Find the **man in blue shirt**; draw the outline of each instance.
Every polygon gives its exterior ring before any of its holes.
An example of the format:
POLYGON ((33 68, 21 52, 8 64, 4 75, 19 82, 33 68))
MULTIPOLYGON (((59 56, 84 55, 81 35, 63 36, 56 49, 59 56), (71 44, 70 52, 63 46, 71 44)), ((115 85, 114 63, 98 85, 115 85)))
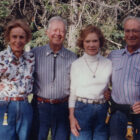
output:
MULTIPOLYGON (((111 96, 114 102, 118 104, 125 105, 131 105, 134 114, 132 115, 132 119, 134 131, 134 140, 140 140, 140 19, 136 17, 127 17, 124 21, 124 38, 126 42, 126 46, 125 49, 118 50, 112 51, 109 57, 112 61, 113 68, 112 75, 112 91, 111 96)), ((119 111, 122 109, 117 109, 112 115, 110 122, 110 130, 111 140, 126 140, 125 136, 126 134, 126 130, 128 119, 127 115, 122 111, 119 111)))
POLYGON ((49 130, 51 129, 51 132, 52 140, 68 140, 69 138, 69 134, 70 130, 69 130, 68 107, 68 98, 70 91, 69 92, 70 80, 70 67, 72 62, 76 59, 76 55, 73 53, 64 48, 63 43, 66 33, 66 21, 64 20, 60 17, 52 17, 49 21, 48 29, 47 29, 46 33, 49 39, 49 43, 47 45, 40 47, 38 47, 32 50, 35 56, 35 71, 34 75, 35 79, 33 90, 34 96, 35 94, 33 109, 34 107, 34 118, 33 123, 32 140, 46 140, 48 135, 49 130))

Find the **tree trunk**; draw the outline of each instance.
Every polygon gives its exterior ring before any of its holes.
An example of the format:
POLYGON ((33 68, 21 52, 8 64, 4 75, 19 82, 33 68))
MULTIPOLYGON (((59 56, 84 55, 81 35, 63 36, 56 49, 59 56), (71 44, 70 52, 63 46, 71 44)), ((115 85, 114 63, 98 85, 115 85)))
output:
POLYGON ((70 23, 72 24, 69 25, 68 34, 68 48, 69 46, 71 50, 74 51, 76 46, 76 36, 77 30, 76 26, 78 19, 78 7, 77 6, 78 0, 71 0, 71 7, 72 7, 70 11, 71 11, 70 16, 70 23))

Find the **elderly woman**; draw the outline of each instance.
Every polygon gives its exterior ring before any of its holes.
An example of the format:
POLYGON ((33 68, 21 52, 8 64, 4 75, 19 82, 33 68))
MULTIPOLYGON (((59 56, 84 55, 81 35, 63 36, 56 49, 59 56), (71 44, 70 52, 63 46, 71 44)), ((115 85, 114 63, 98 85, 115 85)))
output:
POLYGON ((24 46, 30 41, 31 37, 31 31, 27 23, 21 20, 14 20, 9 23, 6 27, 5 34, 5 41, 6 41, 8 45, 7 49, 1 52, 0 53, 0 139, 5 140, 28 140, 29 131, 31 126, 32 118, 32 108, 27 99, 28 94, 32 91, 32 85, 33 81, 32 76, 34 69, 34 57, 32 53, 26 52, 24 50, 24 46))
POLYGON ((106 89, 111 76, 112 66, 111 61, 104 57, 100 55, 99 50, 100 52, 100 48, 104 46, 104 37, 100 29, 94 26, 90 25, 89 25, 82 30, 81 29, 79 40, 78 38, 77 45, 84 50, 84 55, 72 63, 71 70, 71 91, 69 101, 69 109, 70 113, 69 117, 70 119, 71 133, 72 131, 71 139, 74 140, 107 140, 108 136, 108 132, 107 127, 105 123, 106 114, 107 110, 107 104, 104 96, 104 92, 106 89))

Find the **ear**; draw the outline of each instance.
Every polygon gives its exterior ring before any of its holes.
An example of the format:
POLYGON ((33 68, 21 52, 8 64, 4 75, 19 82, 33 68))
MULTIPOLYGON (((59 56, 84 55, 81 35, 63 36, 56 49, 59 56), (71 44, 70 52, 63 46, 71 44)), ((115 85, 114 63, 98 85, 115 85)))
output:
POLYGON ((126 41, 125 32, 124 35, 123 40, 126 41))

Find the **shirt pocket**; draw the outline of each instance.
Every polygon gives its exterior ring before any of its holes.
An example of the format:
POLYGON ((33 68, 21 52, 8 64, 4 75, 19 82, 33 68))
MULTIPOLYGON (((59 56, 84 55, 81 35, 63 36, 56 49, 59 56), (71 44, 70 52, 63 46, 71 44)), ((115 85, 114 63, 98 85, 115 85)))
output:
POLYGON ((137 64, 134 68, 133 74, 134 84, 136 85, 140 85, 140 66, 137 66, 137 64))
POLYGON ((0 101, 0 109, 2 107, 6 107, 8 105, 8 101, 0 101))
POLYGON ((112 81, 118 81, 123 71, 122 72, 123 68, 123 65, 119 65, 115 64, 114 66, 113 64, 112 75, 112 81))
POLYGON ((122 70, 123 66, 123 64, 121 60, 116 60, 118 61, 113 61, 112 64, 112 71, 117 72, 121 70, 122 70))

